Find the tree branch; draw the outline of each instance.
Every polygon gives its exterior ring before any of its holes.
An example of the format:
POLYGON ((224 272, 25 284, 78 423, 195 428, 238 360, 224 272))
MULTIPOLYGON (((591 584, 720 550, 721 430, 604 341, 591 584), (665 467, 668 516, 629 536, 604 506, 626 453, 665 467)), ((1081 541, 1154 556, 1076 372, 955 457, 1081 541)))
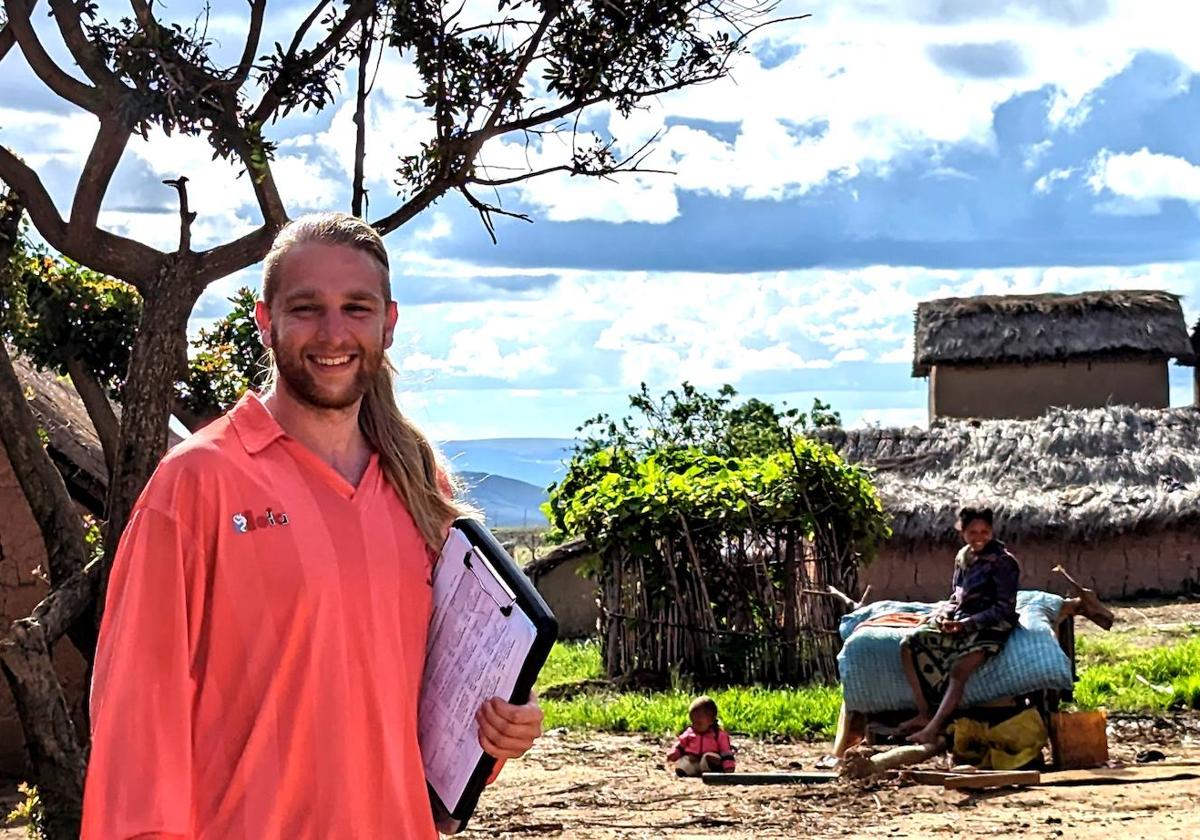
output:
POLYGON ((562 8, 559 3, 550 3, 547 8, 536 30, 527 43, 525 52, 508 81, 504 90, 498 98, 494 108, 479 133, 485 137, 475 146, 476 150, 481 147, 489 131, 495 127, 508 101, 519 87, 530 64, 548 28, 562 8))
POLYGON ((196 275, 197 292, 201 291, 211 282, 255 263, 263 259, 280 227, 267 222, 254 231, 237 239, 198 254, 196 275))
POLYGON ((116 115, 101 116, 100 126, 77 185, 70 215, 70 226, 77 230, 90 230, 96 227, 101 206, 114 172, 124 153, 131 132, 116 115))
POLYGON ((99 90, 81 82, 68 74, 58 66, 45 50, 33 29, 30 19, 34 0, 3 0, 9 18, 7 26, 30 66, 39 78, 58 96, 86 110, 97 113, 105 108, 104 99, 99 90))
POLYGON ((99 272, 111 275, 132 284, 141 291, 156 274, 167 255, 142 243, 96 228, 69 226, 64 222, 39 176, 6 147, 0 145, 0 178, 18 194, 38 232, 51 247, 68 257, 99 272))
POLYGON ((288 215, 273 175, 269 160, 263 157, 256 162, 248 142, 243 135, 235 138, 235 149, 240 161, 244 165, 258 204, 264 223, 277 230, 287 223, 288 215))
POLYGON ((454 183, 441 180, 435 180, 420 191, 407 202, 388 215, 377 220, 371 224, 382 237, 399 228, 426 209, 443 194, 452 187, 454 183))
POLYGON ((67 227, 37 174, 5 147, 0 144, 0 177, 20 198, 22 204, 40 233, 55 248, 60 243, 65 243, 67 227))
POLYGON ((497 245, 498 241, 495 231, 492 215, 497 214, 521 220, 532 223, 532 219, 526 214, 503 210, 498 206, 485 203, 476 198, 465 185, 458 188, 468 202, 478 213, 493 243, 497 245))
POLYGON ((80 4, 75 0, 50 0, 51 12, 67 47, 75 61, 99 90, 111 93, 126 92, 127 88, 108 67, 93 43, 88 38, 82 27, 80 4))
POLYGON ((90 367, 79 357, 74 356, 67 361, 67 367, 72 383, 82 400, 101 444, 109 474, 113 473, 119 430, 119 421, 104 389, 90 367))
POLYGON ((304 34, 326 2, 323 0, 302 25, 279 68, 278 74, 249 118, 249 122, 264 125, 275 117, 281 103, 282 89, 282 80, 297 72, 313 67, 328 56, 330 52, 349 35, 353 28, 375 9, 375 4, 366 0, 350 0, 345 15, 316 47, 301 54, 297 52, 304 34))
POLYGON ((242 56, 237 69, 229 84, 230 89, 237 91, 246 82, 253 67, 253 62, 257 56, 266 6, 266 0, 251 0, 251 10, 250 27, 242 56))
POLYGON ((356 107, 353 119, 356 130, 352 187, 352 214, 361 218, 365 215, 366 190, 365 185, 366 125, 366 104, 368 89, 367 74, 373 42, 373 25, 375 18, 370 16, 361 23, 362 30, 358 53, 358 63, 356 81, 356 107))
POLYGON ((15 44, 15 37, 11 26, 6 22, 4 26, 0 28, 0 62, 15 44))
POLYGON ((187 187, 188 178, 181 175, 178 179, 163 179, 162 183, 172 187, 177 191, 180 205, 180 242, 178 250, 178 255, 184 255, 189 253, 191 249, 191 227, 196 218, 196 213, 189 210, 187 187))

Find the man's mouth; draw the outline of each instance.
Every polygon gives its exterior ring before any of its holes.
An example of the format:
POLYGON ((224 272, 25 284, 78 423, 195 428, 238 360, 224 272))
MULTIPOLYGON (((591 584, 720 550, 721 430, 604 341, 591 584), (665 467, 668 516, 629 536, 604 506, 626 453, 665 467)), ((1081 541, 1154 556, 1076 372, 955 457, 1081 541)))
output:
POLYGON ((309 359, 319 366, 329 368, 335 368, 349 364, 355 357, 351 354, 333 356, 322 356, 310 355, 309 359))

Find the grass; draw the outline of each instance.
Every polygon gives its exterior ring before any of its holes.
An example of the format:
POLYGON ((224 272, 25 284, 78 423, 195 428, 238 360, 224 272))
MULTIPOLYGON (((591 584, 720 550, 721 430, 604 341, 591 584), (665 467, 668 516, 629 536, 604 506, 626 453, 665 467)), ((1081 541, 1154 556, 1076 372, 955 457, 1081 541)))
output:
POLYGON ((598 640, 559 642, 555 644, 538 678, 537 686, 539 690, 548 686, 581 681, 587 679, 598 679, 604 676, 601 660, 600 646, 598 640))
POLYGON ((1084 637, 1078 640, 1077 653, 1080 678, 1075 691, 1075 703, 1082 709, 1104 708, 1125 712, 1160 711, 1172 709, 1200 709, 1200 638, 1194 637, 1180 642, 1152 647, 1141 647, 1119 637, 1084 637))
MULTIPOLYGON (((1123 712, 1158 712, 1174 709, 1200 709, 1200 636, 1151 647, 1115 635, 1078 638, 1077 653, 1080 679, 1074 692, 1078 709, 1104 708, 1123 712)), ((811 740, 832 738, 841 700, 840 686, 810 686, 792 689, 736 687, 710 692, 719 706, 722 722, 730 732, 768 739, 811 740)), ((687 708, 695 694, 679 689, 649 693, 592 692, 563 700, 542 699, 547 727, 618 732, 644 732, 660 735, 675 734, 687 724, 687 708)), ((595 641, 558 643, 554 648, 538 681, 539 688, 603 677, 599 644, 595 641)))
MULTIPOLYGON (((769 689, 758 687, 737 687, 719 690, 710 693, 718 705, 723 725, 731 732, 762 738, 807 739, 832 738, 842 695, 839 687, 811 686, 797 689, 769 689)), ((676 734, 686 725, 688 707, 695 694, 678 689, 646 693, 605 692, 580 695, 566 700, 542 699, 547 728, 561 727, 619 732, 645 732, 662 735, 676 734)), ((603 677, 598 642, 559 642, 552 651, 538 681, 538 688, 603 677)))

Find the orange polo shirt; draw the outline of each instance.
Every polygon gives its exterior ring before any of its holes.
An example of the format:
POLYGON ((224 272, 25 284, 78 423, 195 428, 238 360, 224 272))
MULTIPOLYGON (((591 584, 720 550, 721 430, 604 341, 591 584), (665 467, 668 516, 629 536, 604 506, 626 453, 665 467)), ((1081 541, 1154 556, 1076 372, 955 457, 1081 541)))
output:
POLYGON ((247 395, 226 415, 176 447, 165 457, 135 506, 112 569, 91 694, 93 738, 85 792, 82 840, 166 838, 193 840, 422 840, 435 836, 417 738, 417 712, 430 610, 431 557, 410 515, 373 458, 357 489, 303 445, 286 436, 256 395, 247 395))

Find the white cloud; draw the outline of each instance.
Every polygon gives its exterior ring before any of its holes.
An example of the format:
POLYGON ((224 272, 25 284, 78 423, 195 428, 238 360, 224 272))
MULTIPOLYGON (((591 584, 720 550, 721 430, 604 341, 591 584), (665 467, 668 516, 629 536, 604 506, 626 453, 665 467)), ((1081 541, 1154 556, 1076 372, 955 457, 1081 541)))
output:
POLYGON ((1180 157, 1150 152, 1146 147, 1136 152, 1116 154, 1105 149, 1092 161, 1088 182, 1094 192, 1098 194, 1106 190, 1116 196, 1136 202, 1145 207, 1157 207, 1157 202, 1167 199, 1180 199, 1193 203, 1200 203, 1200 166, 1180 157))
POLYGON ((928 426, 928 408, 881 408, 879 409, 866 409, 855 419, 849 422, 850 427, 876 426, 887 428, 900 428, 913 426, 924 427, 928 426))
POLYGON ((1071 167, 1053 169, 1036 180, 1033 188, 1035 193, 1041 194, 1045 194, 1049 193, 1055 183, 1069 178, 1078 171, 1077 168, 1071 167))
MULTIPOLYGON (((613 221, 670 221, 677 212, 673 194, 678 190, 771 199, 791 197, 868 172, 883 174, 910 155, 933 155, 951 145, 966 144, 985 149, 993 147, 995 107, 1019 94, 1049 89, 1049 121, 1051 128, 1076 128, 1088 117, 1096 89, 1128 66, 1138 52, 1151 51, 1172 56, 1186 68, 1200 72, 1200 41, 1190 34, 1200 28, 1200 6, 1183 7, 1169 0, 1113 0, 1096 14, 1034 13, 1032 3, 1015 12, 1009 4, 991 3, 960 14, 948 14, 949 9, 969 10, 971 5, 819 1, 784 5, 777 12, 812 11, 813 18, 766 28, 753 43, 757 54, 738 59, 730 79, 668 94, 625 119, 603 108, 595 109, 590 119, 605 124, 627 154, 658 133, 658 145, 646 165, 671 170, 675 175, 627 179, 597 187, 577 178, 544 179, 521 186, 521 195, 556 219, 592 218, 613 221), (937 63, 935 46, 992 46, 1012 45, 1019 71, 965 76, 937 63), (795 51, 788 59, 768 67, 757 56, 782 49, 795 51), (704 124, 678 124, 678 119, 722 123, 722 137, 704 124)), ((541 165, 564 162, 562 150, 549 143, 532 147, 531 160, 541 165)), ((525 160, 525 146, 500 142, 493 147, 507 164, 525 160)), ((1031 169, 1050 147, 1045 141, 1028 146, 1025 163, 1031 169)), ((1047 175, 1040 189, 1049 190, 1056 179, 1047 175)))
POLYGON ((429 242, 446 238, 453 233, 452 223, 445 213, 435 210, 430 213, 431 222, 427 227, 417 230, 414 235, 417 240, 423 242, 429 242))

